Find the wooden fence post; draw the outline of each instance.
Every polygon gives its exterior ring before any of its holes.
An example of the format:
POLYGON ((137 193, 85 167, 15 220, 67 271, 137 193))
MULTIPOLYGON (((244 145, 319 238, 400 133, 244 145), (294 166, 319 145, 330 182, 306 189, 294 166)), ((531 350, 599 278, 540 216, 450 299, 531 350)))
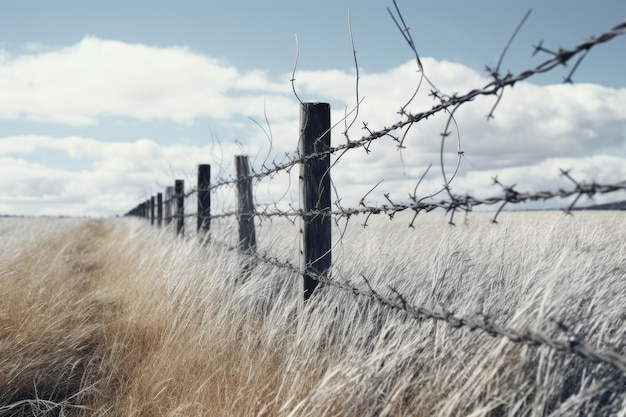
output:
POLYGON ((313 157, 305 159, 301 164, 300 171, 300 187, 302 210, 302 233, 303 245, 302 262, 304 274, 304 300, 309 299, 319 282, 315 277, 326 275, 331 265, 331 220, 330 216, 331 204, 330 154, 314 155, 327 151, 330 147, 330 105, 326 103, 304 103, 301 106, 300 121, 299 153, 301 157, 313 157))
POLYGON ((170 224, 172 220, 172 211, 174 191, 174 187, 170 186, 167 186, 165 190, 165 224, 166 226, 170 224))
POLYGON ((252 189, 252 181, 249 177, 250 173, 248 161, 248 157, 239 155, 235 157, 235 162, 238 181, 237 183, 238 201, 239 241, 239 247, 242 252, 254 252, 256 249, 256 236, 254 224, 254 214, 255 212, 252 189))
POLYGON ((198 192, 197 201, 197 230, 198 234, 208 235, 210 228, 210 208, 211 204, 210 191, 210 164, 200 164, 198 167, 198 177, 197 188, 198 192))
POLYGON ((149 220, 149 210, 150 202, 148 198, 143 204, 143 217, 145 220, 149 220))
POLYGON ((176 214, 177 221, 176 234, 179 235, 184 235, 184 220, 185 222, 184 213, 184 180, 175 180, 175 188, 176 214))
POLYGON ((156 197, 152 196, 150 198, 150 223, 153 227, 155 223, 155 198, 156 197))
POLYGON ((157 225, 159 228, 162 227, 163 223, 163 194, 161 193, 157 193, 157 225))

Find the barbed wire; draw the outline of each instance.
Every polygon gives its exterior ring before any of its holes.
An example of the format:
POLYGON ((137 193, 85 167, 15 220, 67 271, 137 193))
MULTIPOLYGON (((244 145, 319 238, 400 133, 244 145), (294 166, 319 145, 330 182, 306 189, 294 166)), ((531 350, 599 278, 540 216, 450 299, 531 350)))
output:
POLYGON ((443 209, 450 213, 451 217, 449 223, 453 225, 454 214, 458 211, 471 211, 475 207, 483 205, 490 205, 501 204, 491 221, 497 224, 497 218, 506 205, 532 201, 547 200, 555 198, 564 198, 576 196, 565 212, 570 214, 582 195, 591 197, 597 194, 605 194, 626 189, 626 180, 610 184, 590 183, 578 182, 572 178, 568 171, 561 170, 562 174, 574 183, 574 187, 569 189, 559 189, 555 191, 520 192, 515 189, 515 185, 505 186, 494 176, 493 183, 501 186, 503 193, 492 197, 479 198, 468 195, 456 196, 450 194, 451 199, 437 202, 425 202, 429 197, 418 199, 416 195, 410 195, 411 202, 405 203, 396 203, 385 193, 385 197, 389 204, 378 206, 368 206, 361 200, 359 209, 341 209, 333 215, 347 217, 359 214, 385 214, 392 217, 399 212, 408 210, 416 212, 410 224, 411 228, 419 212, 429 212, 435 209, 443 209))
MULTIPOLYGON (((345 131, 345 142, 316 153, 302 155, 298 152, 290 154, 285 153, 283 161, 263 162, 259 171, 251 170, 251 174, 237 178, 219 178, 216 183, 205 189, 193 188, 182 195, 187 198, 200 191, 213 191, 226 186, 233 186, 239 182, 251 180, 259 181, 282 172, 290 173, 293 167, 313 159, 339 154, 339 158, 352 149, 362 148, 368 153, 373 142, 385 137, 392 139, 402 149, 408 132, 397 136, 395 132, 442 112, 448 113, 448 121, 441 137, 442 143, 449 134, 449 129, 455 112, 460 106, 481 96, 496 95, 496 100, 486 119, 492 118, 505 89, 534 76, 551 70, 576 59, 575 63, 563 81, 571 83, 573 75, 589 51, 594 47, 626 32, 626 21, 599 35, 583 42, 571 49, 560 49, 555 52, 543 47, 543 41, 536 45, 534 53, 548 53, 550 57, 535 67, 516 74, 508 73, 502 77, 499 72, 502 55, 496 68, 485 67, 493 79, 481 88, 471 90, 463 94, 444 95, 426 78, 432 88, 429 95, 438 102, 428 110, 416 113, 408 111, 408 103, 402 107, 398 113, 402 120, 378 130, 371 129, 365 122, 362 129, 368 133, 353 141, 345 131)), ((499 186, 502 192, 492 197, 480 198, 469 195, 454 195, 451 190, 450 183, 443 172, 445 182, 442 191, 446 191, 449 198, 433 201, 438 193, 419 198, 417 194, 417 186, 409 196, 409 201, 399 203, 392 200, 389 194, 384 194, 387 204, 375 206, 366 204, 365 199, 372 189, 361 199, 358 208, 344 208, 337 201, 335 209, 314 210, 305 212, 293 207, 283 210, 275 205, 256 210, 252 214, 259 217, 331 216, 337 219, 366 214, 365 227, 370 215, 384 214, 392 218, 398 213, 404 211, 414 211, 414 216, 409 226, 413 227, 415 219, 419 213, 442 209, 451 214, 449 224, 454 224, 454 214, 459 211, 470 211, 475 207, 483 205, 499 205, 492 221, 497 222, 498 216, 507 205, 556 198, 575 197, 565 212, 570 213, 582 197, 609 193, 626 189, 626 180, 612 183, 578 182, 564 169, 560 173, 574 185, 568 189, 560 189, 551 191, 521 192, 516 189, 516 185, 506 186, 494 176, 493 184, 499 186)), ((373 300, 382 307, 401 312, 416 320, 428 320, 444 322, 452 328, 465 328, 471 331, 479 330, 493 337, 505 338, 512 342, 532 346, 545 346, 557 352, 575 354, 588 361, 608 364, 626 374, 626 358, 614 349, 599 351, 578 335, 569 335, 566 340, 556 339, 538 331, 528 330, 518 330, 498 324, 494 318, 484 315, 469 317, 456 314, 443 306, 433 309, 417 304, 413 304, 393 286, 388 286, 386 296, 373 287, 365 275, 360 275, 362 286, 357 286, 346 280, 340 281, 306 271, 306 274, 319 282, 353 294, 373 300)), ((289 263, 270 256, 247 251, 245 255, 303 276, 305 271, 289 263)), ((396 23, 415 53, 423 76, 423 68, 401 15, 396 23)), ((239 210, 210 215, 212 219, 240 216, 239 210)), ((196 212, 183 215, 170 215, 169 219, 198 216, 196 212)), ((171 203, 182 196, 173 195, 167 202, 171 203)), ((459 148, 458 157, 464 153, 459 148)))
MULTIPOLYGON (((471 90, 464 94, 445 95, 433 88, 429 95, 438 100, 438 104, 427 110, 417 113, 412 113, 406 110, 406 104, 399 112, 403 119, 391 125, 378 130, 371 130, 367 123, 363 123, 363 128, 368 134, 352 141, 347 133, 345 143, 314 153, 302 155, 298 152, 284 155, 284 162, 273 161, 269 164, 264 163, 261 170, 257 172, 252 167, 250 175, 237 178, 221 178, 209 188, 213 190, 247 180, 260 180, 283 171, 288 172, 298 164, 340 152, 360 148, 364 148, 368 153, 371 143, 384 137, 390 137, 402 148, 404 139, 393 135, 392 132, 421 121, 443 111, 453 112, 454 108, 471 101, 480 96, 498 95, 507 87, 512 87, 517 83, 539 74, 545 73, 561 65, 565 66, 569 61, 578 56, 578 60, 565 78, 565 82, 572 82, 572 77, 575 71, 588 52, 594 47, 626 33, 626 20, 600 35, 583 42, 571 49, 560 49, 555 52, 543 47, 542 41, 535 48, 535 53, 540 52, 549 53, 551 57, 531 69, 526 70, 514 75, 509 72, 504 77, 500 76, 498 67, 494 69, 486 67, 493 80, 481 88, 471 90)), ((488 119, 492 118, 496 107, 500 100, 500 97, 487 116, 488 119)), ((446 130, 441 136, 450 135, 446 130)))
MULTIPOLYGON (((364 283, 365 287, 358 287, 346 279, 339 281, 307 270, 306 275, 320 283, 331 286, 339 290, 349 292, 356 296, 363 297, 374 301, 384 308, 401 312, 410 318, 421 321, 425 320, 438 321, 442 322, 454 329, 466 328, 470 331, 478 330, 492 337, 504 338, 513 343, 526 345, 534 347, 544 346, 556 352, 577 355, 587 361, 607 364, 617 369, 626 375, 626 357, 618 352, 615 347, 609 350, 599 350, 595 348, 579 335, 568 334, 566 340, 553 338, 542 332, 529 329, 519 330, 501 325, 496 322, 496 318, 483 314, 470 317, 457 314, 440 305, 437 310, 422 305, 410 303, 405 296, 392 286, 388 286, 389 295, 384 295, 373 287, 365 275, 360 274, 359 279, 364 283)), ((249 251, 242 252, 242 256, 250 257, 257 261, 283 269, 301 276, 306 273, 303 269, 297 267, 290 263, 268 255, 249 251)), ((211 239, 211 243, 232 250, 240 250, 230 244, 211 239)), ((568 328, 561 323, 559 328, 564 331, 569 332, 568 328)))
MULTIPOLYGON (((404 203, 395 203, 385 194, 389 204, 376 207, 365 205, 362 198, 358 208, 344 209, 338 205, 338 210, 330 212, 331 215, 346 217, 358 214, 378 214, 382 213, 392 216, 399 211, 412 210, 416 213, 441 208, 451 212, 451 224, 456 210, 470 211, 473 206, 501 204, 494 218, 494 222, 503 208, 508 204, 576 195, 576 199, 566 211, 570 211, 583 195, 591 196, 598 193, 606 193, 623 189, 623 182, 605 185, 594 183, 588 184, 575 182, 575 188, 568 191, 543 191, 532 193, 519 193, 513 186, 505 187, 495 177, 493 182, 502 186, 504 194, 488 198, 476 198, 469 195, 455 195, 451 193, 450 183, 458 171, 463 153, 459 144, 457 164, 452 177, 448 179, 443 168, 443 141, 450 135, 449 128, 454 119, 454 113, 460 105, 473 100, 479 96, 497 95, 497 101, 486 118, 492 118, 496 107, 500 101, 504 88, 511 87, 516 83, 538 74, 547 72, 560 65, 565 65, 578 55, 576 63, 565 78, 565 82, 571 82, 573 74, 590 49, 615 37, 626 33, 626 21, 599 35, 581 43, 572 49, 560 49, 556 52, 543 47, 543 40, 535 47, 534 54, 541 52, 549 54, 549 58, 535 67, 515 75, 508 73, 502 78, 499 73, 500 63, 511 41, 527 17, 528 12, 524 17, 507 43, 495 68, 485 67, 494 80, 481 89, 474 89, 463 95, 455 94, 451 96, 443 94, 426 78, 432 89, 430 95, 440 102, 428 110, 418 113, 411 113, 406 110, 408 103, 402 107, 399 113, 403 119, 392 125, 376 131, 371 129, 365 122, 363 128, 369 134, 356 140, 351 140, 347 132, 343 133, 347 142, 309 155, 300 155, 298 151, 291 154, 285 153, 283 162, 272 161, 267 167, 266 159, 258 172, 251 166, 251 174, 236 178, 230 177, 218 178, 217 182, 202 191, 213 191, 226 186, 233 186, 243 181, 253 180, 258 181, 285 172, 289 173, 293 167, 312 159, 316 159, 341 152, 338 159, 351 149, 363 148, 369 153, 371 143, 384 137, 393 138, 399 148, 403 148, 407 131, 401 138, 392 134, 396 130, 404 128, 443 111, 448 112, 448 120, 444 131, 441 135, 442 145, 441 156, 442 174, 444 178, 443 188, 436 193, 417 199, 416 190, 409 196, 411 201, 404 203), (443 191, 447 192, 449 199, 432 203, 432 199, 443 191)), ((401 14, 398 19, 393 18, 415 55, 421 71, 423 72, 419 57, 408 33, 408 29, 401 14)), ((256 213, 265 217, 302 215, 303 213, 280 212, 265 212, 256 213)), ((182 195, 185 199, 199 192, 198 188, 194 187, 182 195)), ((164 203, 170 203, 180 196, 174 195, 164 203)), ((328 215, 328 210, 323 213, 304 213, 328 215)), ((235 215, 232 213, 224 213, 225 217, 235 215)))
MULTIPOLYGON (((544 201, 556 198, 565 198, 575 196, 575 198, 563 212, 570 214, 582 196, 592 197, 598 194, 605 194, 622 190, 626 190, 626 180, 607 184, 578 182, 570 175, 569 171, 561 170, 562 175, 574 183, 574 188, 532 192, 520 192, 515 189, 515 185, 505 186, 495 176, 492 183, 501 186, 503 193, 491 197, 479 198, 468 195, 456 196, 452 199, 435 202, 426 202, 426 198, 419 199, 414 195, 410 196, 411 201, 399 203, 392 201, 388 194, 384 195, 389 204, 374 206, 365 204, 362 198, 359 207, 353 208, 345 208, 336 203, 337 210, 316 210, 304 211, 291 206, 287 209, 280 209, 276 205, 268 206, 262 209, 257 208, 251 215, 261 218, 314 216, 332 217, 336 220, 364 214, 368 216, 363 225, 367 227, 367 221, 371 215, 383 214, 393 218, 397 213, 412 210, 415 214, 408 227, 413 227, 416 216, 422 212, 430 212, 437 209, 442 209, 451 214, 449 224, 454 225, 453 218, 457 211, 467 212, 478 206, 501 204, 492 219, 492 223, 497 223, 497 218, 506 205, 522 203, 530 201, 544 201)), ((217 214, 211 214, 209 218, 216 219, 238 216, 242 214, 238 209, 217 214)), ((184 214, 184 218, 196 216, 197 212, 184 214)), ((173 214, 169 218, 177 218, 180 216, 173 214)))
POLYGON ((199 192, 198 188, 195 188, 195 187, 183 194, 184 199, 185 198, 187 198, 199 192))

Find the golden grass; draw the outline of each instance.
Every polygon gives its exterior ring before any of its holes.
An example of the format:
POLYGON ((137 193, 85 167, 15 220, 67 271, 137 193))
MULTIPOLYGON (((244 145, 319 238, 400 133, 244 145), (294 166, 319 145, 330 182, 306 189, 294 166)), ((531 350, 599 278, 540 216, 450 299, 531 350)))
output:
POLYGON ((52 234, 36 238, 37 228, 27 231, 35 237, 29 242, 20 242, 20 251, 8 261, 3 259, 1 284, 0 367, 0 413, 21 412, 26 415, 40 409, 62 410, 67 414, 139 416, 180 415, 253 415, 271 403, 283 365, 279 350, 272 351, 260 343, 254 335, 253 323, 242 323, 237 336, 225 322, 212 326, 210 320, 218 313, 219 305, 210 306, 209 300, 171 297, 168 301, 166 288, 168 268, 178 267, 165 258, 155 259, 144 236, 130 236, 126 226, 112 221, 68 222, 52 234))

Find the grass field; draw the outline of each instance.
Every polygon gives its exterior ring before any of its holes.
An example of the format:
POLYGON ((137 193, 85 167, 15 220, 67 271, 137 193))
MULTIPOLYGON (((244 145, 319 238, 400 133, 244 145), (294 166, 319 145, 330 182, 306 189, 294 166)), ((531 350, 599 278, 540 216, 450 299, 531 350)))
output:
MULTIPOLYGON (((242 275, 243 257, 219 243, 200 244, 196 239, 176 239, 172 230, 158 230, 137 219, 110 219, 102 220, 1 218, 0 223, 0 416, 525 416, 626 416, 626 374, 607 363, 589 361, 575 354, 556 352, 548 346, 530 346, 462 327, 457 329, 441 321, 417 320, 348 291, 325 285, 305 307, 300 299, 299 278, 291 271, 260 262, 242 275)), ((613 349, 626 356, 626 212, 578 212, 573 215, 538 213, 504 213, 498 225, 489 224, 490 214, 470 213, 467 224, 450 227, 442 213, 419 216, 414 229, 408 229, 410 217, 372 219, 364 230, 354 218, 333 251, 332 278, 365 288, 362 274, 380 294, 391 294, 389 286, 402 293, 408 302, 436 310, 442 307, 463 317, 487 317, 505 328, 536 331, 555 339, 582 338, 599 351, 613 349)), ((264 224, 259 229, 259 250, 298 264, 298 228, 278 221, 264 224)), ((233 241, 235 233, 226 225, 215 224, 214 238, 233 241)))

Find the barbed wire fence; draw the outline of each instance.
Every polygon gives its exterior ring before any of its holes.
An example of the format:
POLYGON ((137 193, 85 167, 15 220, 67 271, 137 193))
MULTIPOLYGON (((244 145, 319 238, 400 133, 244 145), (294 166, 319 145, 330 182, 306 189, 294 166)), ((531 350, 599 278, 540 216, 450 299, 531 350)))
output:
POLYGON ((492 118, 506 88, 537 75, 574 62, 564 81, 570 84, 576 70, 592 48, 626 33, 626 21, 570 49, 548 50, 541 41, 535 48, 535 53, 547 53, 548 58, 535 67, 516 74, 500 74, 500 65, 508 47, 528 15, 524 18, 507 43, 495 68, 486 68, 492 79, 485 85, 462 94, 445 95, 426 76, 408 27, 394 2, 396 14, 389 12, 413 53, 421 76, 413 97, 398 111, 399 121, 377 130, 364 123, 362 127, 367 134, 353 140, 349 133, 348 116, 359 109, 357 64, 357 103, 355 109, 333 127, 330 121, 330 105, 326 103, 302 103, 294 87, 294 93, 300 102, 300 132, 298 149, 281 160, 265 161, 256 169, 250 165, 246 155, 235 156, 236 173, 229 177, 221 177, 211 184, 211 165, 199 164, 197 184, 186 191, 184 180, 176 180, 174 185, 140 203, 125 215, 146 218, 153 226, 164 227, 175 221, 176 235, 185 235, 185 219, 196 218, 196 234, 201 238, 236 249, 249 260, 244 269, 249 269, 256 262, 266 263, 286 270, 302 278, 304 299, 308 300, 315 292, 317 285, 322 284, 372 300, 384 308, 401 312, 411 319, 440 321, 453 328, 465 328, 530 346, 545 346, 557 352, 574 354, 588 361, 605 363, 626 375, 626 357, 616 349, 600 351, 578 336, 569 334, 559 339, 532 330, 518 330, 499 325, 496 319, 485 316, 467 317, 455 314, 442 306, 435 309, 409 302, 406 296, 391 286, 384 290, 374 288, 365 274, 351 279, 331 276, 332 260, 331 223, 349 219, 355 216, 366 216, 362 226, 366 226, 371 215, 385 215, 393 218, 399 212, 413 212, 410 228, 419 214, 439 209, 449 213, 449 223, 453 225, 457 212, 467 213, 480 206, 497 206, 492 221, 497 222, 498 216, 507 205, 544 200, 573 197, 565 212, 574 210, 581 197, 612 193, 626 189, 626 180, 609 183, 579 181, 567 170, 561 168, 561 175, 571 183, 568 188, 540 191, 520 191, 513 185, 506 185, 495 176, 492 181, 501 191, 489 197, 480 198, 467 194, 453 194, 451 187, 464 154, 458 138, 457 164, 451 175, 447 175, 443 160, 444 144, 456 126, 455 114, 458 109, 480 96, 495 96, 495 101, 486 119, 492 118), (383 182, 374 185, 361 199, 357 207, 343 207, 339 198, 332 204, 332 170, 348 152, 362 148, 369 154, 372 143, 388 137, 399 147, 403 149, 408 132, 415 124, 440 113, 448 116, 441 138, 441 169, 444 185, 439 191, 422 196, 418 194, 419 187, 430 166, 418 180, 407 201, 395 201, 385 192, 386 204, 374 205, 366 203, 366 197, 383 182), (280 217, 301 222, 300 266, 257 251, 254 219, 280 217), (300 170, 299 179, 300 207, 280 208, 277 202, 261 207, 254 206, 254 185, 283 173, 290 174, 297 166, 300 170), (236 246, 221 242, 211 235, 211 219, 236 218, 240 227, 236 246), (211 194, 222 189, 234 189, 237 193, 237 209, 211 213, 211 194), (430 86, 430 94, 437 103, 429 109, 415 113, 407 109, 424 82, 430 86), (344 142, 331 146, 330 133, 340 122, 345 122, 344 142), (195 212, 186 212, 185 201, 194 195, 197 205, 195 212))

